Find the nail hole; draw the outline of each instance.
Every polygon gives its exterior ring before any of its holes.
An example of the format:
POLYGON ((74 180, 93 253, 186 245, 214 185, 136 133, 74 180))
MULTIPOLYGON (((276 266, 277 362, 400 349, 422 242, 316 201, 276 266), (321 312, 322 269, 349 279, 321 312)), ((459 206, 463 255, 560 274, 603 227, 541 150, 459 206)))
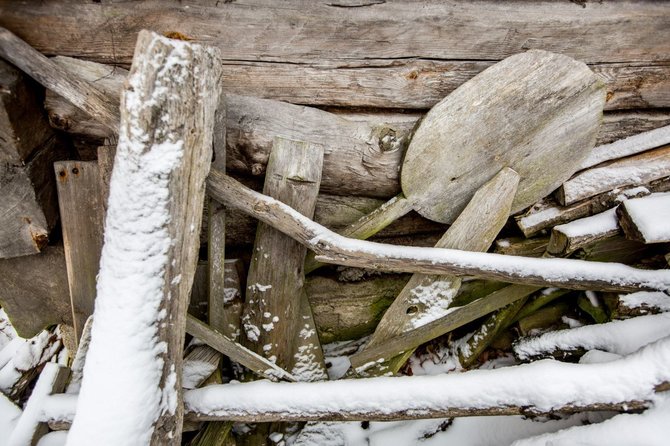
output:
POLYGON ((76 175, 77 174, 79 173, 79 169, 76 167, 72 169, 72 173, 76 175))
POLYGON ((66 172, 64 170, 60 170, 62 171, 59 171, 59 175, 60 177, 64 177, 66 176, 66 172))
POLYGON ((417 313, 418 311, 418 307, 414 305, 411 306, 406 309, 406 314, 411 315, 413 315, 417 313))

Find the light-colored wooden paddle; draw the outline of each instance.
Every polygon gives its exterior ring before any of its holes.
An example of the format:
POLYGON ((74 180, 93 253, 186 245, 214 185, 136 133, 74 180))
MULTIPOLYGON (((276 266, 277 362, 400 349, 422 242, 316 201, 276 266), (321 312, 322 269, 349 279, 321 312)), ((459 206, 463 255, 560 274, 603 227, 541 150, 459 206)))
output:
MULTIPOLYGON (((486 252, 510 214, 527 206, 546 195, 574 173, 593 147, 605 99, 603 87, 585 65, 563 56, 536 51, 511 57, 487 70, 455 91, 451 104, 460 108, 447 110, 442 108, 433 109, 419 128, 412 141, 418 148, 408 152, 403 165, 402 190, 423 199, 414 203, 413 208, 428 218, 453 224, 438 243, 437 247, 486 252), (448 125, 437 126, 441 117, 445 123, 461 123, 461 132, 448 125), (430 178, 442 177, 442 181, 417 181, 421 175, 430 178), (560 81, 547 75, 547 68, 561 75, 560 81), (447 143, 443 150, 429 149, 440 143, 447 143), (469 126, 471 134, 467 136, 462 130, 469 126), (481 103, 486 103, 489 107, 482 110, 481 103), (495 134, 504 139, 494 141, 495 134)), ((365 350, 374 348, 390 339, 446 316, 451 311, 450 302, 460 289, 460 277, 414 274, 383 317, 367 346, 351 363, 356 367, 366 360, 365 350)), ((373 358, 378 365, 367 374, 396 373, 414 349, 409 349, 396 358, 373 358)), ((518 297, 526 296, 533 290, 524 289, 518 297)))
MULTIPOLYGON (((401 175, 401 193, 371 213, 349 226, 342 234, 352 238, 365 239, 375 234, 401 216, 412 210, 431 220, 451 224, 463 210, 475 192, 503 168, 512 166, 521 178, 511 211, 516 212, 534 203, 538 198, 547 195, 573 174, 588 155, 595 142, 595 132, 601 120, 604 97, 604 86, 585 64, 566 56, 539 50, 533 50, 507 58, 485 70, 459 87, 430 110, 417 126, 403 160, 401 175), (540 169, 543 175, 534 175, 540 169)), ((306 271, 311 271, 319 266, 311 257, 307 260, 306 271)))

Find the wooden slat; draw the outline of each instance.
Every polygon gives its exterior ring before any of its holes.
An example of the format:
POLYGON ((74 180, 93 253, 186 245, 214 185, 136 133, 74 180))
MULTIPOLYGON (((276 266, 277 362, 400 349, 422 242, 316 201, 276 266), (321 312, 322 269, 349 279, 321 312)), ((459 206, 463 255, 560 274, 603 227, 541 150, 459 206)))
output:
POLYGON ((100 253, 102 248, 103 211, 99 187, 99 176, 97 162, 64 161, 53 164, 57 179, 58 195, 66 263, 75 334, 78 340, 81 336, 87 318, 92 315, 96 293, 96 278, 98 273, 100 253))
POLYGON ((234 61, 280 61, 300 63, 328 60, 344 65, 374 64, 376 59, 384 60, 410 58, 498 60, 527 49, 538 48, 560 53, 588 62, 670 61, 670 20, 665 4, 652 1, 633 1, 606 3, 551 2, 532 4, 520 0, 502 3, 491 0, 479 2, 424 0, 418 5, 414 2, 368 2, 358 8, 346 2, 288 0, 280 3, 264 0, 252 3, 197 1, 187 6, 177 1, 164 2, 154 0, 138 5, 130 3, 85 3, 73 8, 67 3, 35 2, 20 5, 9 3, 0 8, 0 24, 12 30, 45 54, 62 54, 93 58, 103 62, 130 63, 137 34, 141 28, 150 28, 160 33, 178 32, 188 39, 219 47, 223 59, 234 61))

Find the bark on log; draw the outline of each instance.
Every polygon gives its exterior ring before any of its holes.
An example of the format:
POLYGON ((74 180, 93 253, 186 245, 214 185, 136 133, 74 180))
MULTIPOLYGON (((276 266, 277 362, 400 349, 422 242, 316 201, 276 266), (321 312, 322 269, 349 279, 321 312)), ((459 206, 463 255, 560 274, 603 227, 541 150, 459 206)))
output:
POLYGON ((72 317, 76 342, 78 343, 83 331, 84 324, 93 312, 100 255, 102 249, 104 210, 99 188, 100 176, 97 162, 62 161, 54 164, 54 169, 57 180, 57 184, 63 242, 72 310, 72 317))
POLYGON ((39 254, 11 259, 0 259, 0 287, 3 291, 0 296, 0 304, 8 315, 14 328, 20 336, 27 339, 31 338, 50 325, 61 324, 72 325, 72 314, 68 289, 68 281, 63 246, 48 246, 39 254))
POLYGON ((475 275, 481 278, 542 286, 557 286, 570 289, 613 290, 664 290, 670 288, 670 276, 664 271, 645 271, 621 265, 596 263, 565 259, 533 259, 482 253, 470 253, 453 250, 434 248, 397 247, 344 238, 308 219, 282 203, 247 188, 213 168, 208 178, 208 193, 217 200, 251 215, 292 237, 316 252, 318 261, 396 272, 417 272, 427 274, 475 275))
POLYGON ((670 215, 670 193, 659 193, 632 200, 627 201, 617 208, 616 214, 620 225, 628 239, 639 241, 645 243, 657 243, 670 242, 670 223, 668 219, 670 215))
POLYGON ((92 338, 79 404, 80 410, 67 441, 84 445, 94 434, 101 444, 116 442, 129 432, 125 423, 132 423, 131 432, 138 427, 136 421, 126 414, 143 409, 155 417, 150 426, 144 426, 142 439, 133 439, 139 444, 176 444, 180 441, 182 424, 181 391, 181 374, 174 372, 181 369, 187 305, 197 261, 199 232, 205 193, 204 185, 212 155, 211 146, 220 81, 220 70, 213 50, 143 32, 138 39, 135 60, 122 101, 122 122, 113 175, 98 289, 99 308, 105 308, 95 315, 92 338), (126 380, 137 366, 126 363, 128 357, 154 368, 147 379, 147 370, 136 370, 143 375, 135 379, 149 384, 152 399, 142 395, 127 395, 123 403, 113 406, 120 416, 112 415, 101 421, 93 406, 124 388, 117 380, 126 380), (139 350, 118 339, 96 337, 96 332, 114 332, 121 318, 141 332, 146 329, 160 346, 148 345, 139 350), (142 287, 129 286, 142 272, 147 273, 150 268, 161 281, 142 287), (146 239, 147 233, 155 236, 149 243, 146 239), (153 196, 146 188, 153 184, 153 196), (147 227, 151 229, 146 233, 137 230, 147 227), (121 270, 117 271, 119 261, 124 262, 121 270), (148 300, 155 305, 146 310, 148 300))

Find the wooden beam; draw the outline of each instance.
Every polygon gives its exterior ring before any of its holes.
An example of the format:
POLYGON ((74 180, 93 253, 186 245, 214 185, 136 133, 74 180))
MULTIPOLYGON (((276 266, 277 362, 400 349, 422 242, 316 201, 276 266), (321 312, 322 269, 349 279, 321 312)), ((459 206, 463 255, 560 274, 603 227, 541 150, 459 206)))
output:
POLYGON ((364 241, 348 239, 332 232, 308 219, 282 203, 246 188, 235 180, 213 169, 208 178, 208 193, 214 198, 233 208, 241 210, 272 226, 304 244, 318 254, 316 261, 369 268, 385 271, 468 275, 472 275, 491 280, 498 280, 540 286, 555 286, 570 289, 613 290, 665 290, 670 288, 670 276, 664 271, 647 271, 616 264, 593 263, 569 259, 536 259, 481 253, 468 253, 460 251, 436 248, 422 248, 403 246, 392 246, 364 241))
POLYGON ((205 182, 212 156, 212 136, 219 93, 220 71, 215 61, 217 56, 212 49, 164 38, 148 31, 139 35, 134 63, 122 99, 119 141, 111 183, 104 248, 102 253, 96 309, 92 330, 93 336, 85 368, 78 414, 70 432, 69 441, 87 442, 93 435, 110 443, 139 442, 125 437, 139 428, 143 433, 142 444, 180 444, 182 424, 181 389, 181 370, 188 298, 192 287, 199 249, 199 236, 205 192, 205 182), (124 393, 124 397, 102 421, 96 408, 106 398, 117 398, 129 382, 141 382, 147 394, 124 393), (139 427, 136 418, 127 415, 141 410, 149 424, 139 427), (120 333, 117 326, 121 319, 129 329, 120 333), (138 336, 148 336, 138 345, 138 336), (106 337, 97 333, 115 333, 106 337))
POLYGON ((552 230, 550 239, 547 248, 547 253, 554 256, 566 256, 579 249, 587 245, 615 236, 621 232, 615 213, 615 209, 611 209, 604 212, 588 217, 580 219, 564 224, 555 226, 552 230))
POLYGON ((93 161, 86 162, 78 161, 64 161, 53 164, 57 183, 63 241, 72 311, 73 325, 77 342, 82 335, 84 324, 93 313, 100 256, 103 239, 103 224, 104 212, 100 190, 98 163, 93 161))
POLYGON ((491 0, 476 3, 451 1, 423 0, 418 8, 414 2, 371 2, 360 7, 343 2, 309 2, 290 0, 279 5, 270 0, 263 0, 251 4, 199 2, 187 8, 178 1, 167 2, 153 0, 138 7, 115 3, 88 3, 73 9, 64 4, 42 3, 22 5, 7 4, 0 7, 0 24, 14 31, 43 53, 72 55, 109 63, 131 63, 137 33, 146 26, 161 33, 177 32, 185 38, 220 48, 222 59, 239 64, 250 61, 309 63, 330 61, 341 66, 372 65, 399 59, 420 58, 443 60, 498 60, 529 49, 538 48, 567 55, 586 62, 623 62, 670 61, 670 21, 664 3, 645 1, 605 4, 546 3, 535 5, 520 1, 502 3, 491 0), (273 23, 273 32, 268 32, 267 23, 273 23))

